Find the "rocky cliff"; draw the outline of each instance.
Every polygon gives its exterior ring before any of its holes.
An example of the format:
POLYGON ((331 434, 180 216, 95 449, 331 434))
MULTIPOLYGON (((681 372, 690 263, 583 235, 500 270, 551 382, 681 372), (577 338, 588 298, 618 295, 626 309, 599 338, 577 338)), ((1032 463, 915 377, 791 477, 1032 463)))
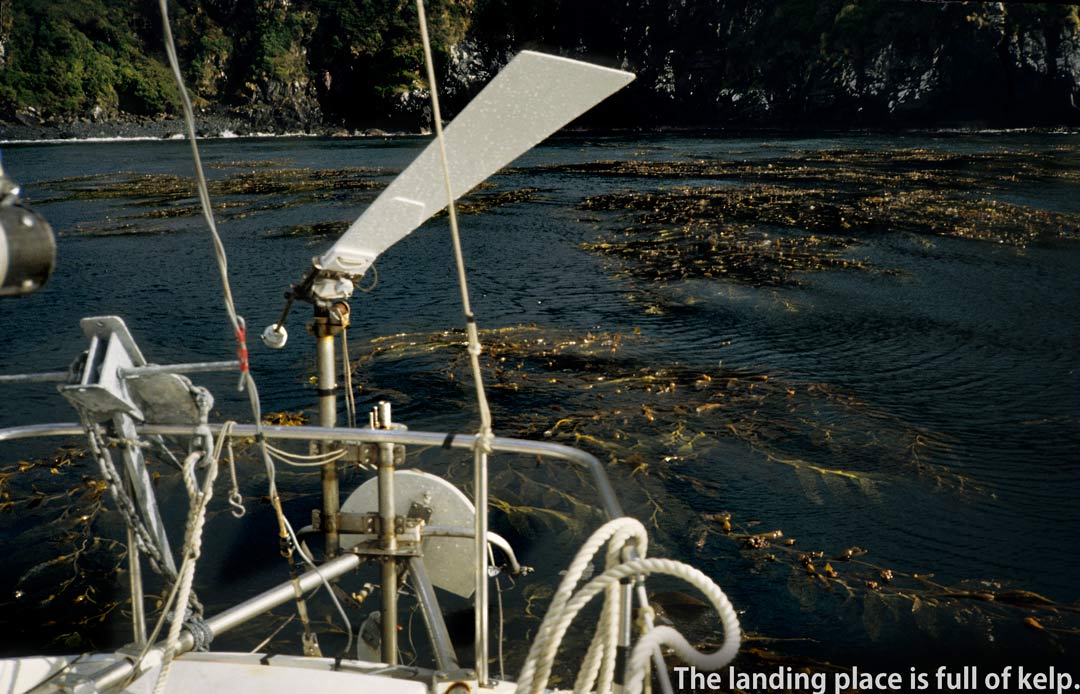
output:
MULTIPOLYGON (((639 80, 584 121, 591 126, 673 126, 815 128, 856 127, 1071 125, 1080 122, 1080 25, 1076 7, 1056 4, 864 0, 428 0, 428 11, 449 113, 455 110, 520 48, 535 48, 634 70, 639 80)), ((173 0, 173 24, 190 89, 203 112, 250 129, 279 131, 369 127, 413 129, 426 125, 425 84, 412 0, 173 0)), ((30 127, 97 122, 138 122, 147 127, 176 112, 176 94, 163 58, 157 3, 134 0, 0 0, 0 119, 30 127)))

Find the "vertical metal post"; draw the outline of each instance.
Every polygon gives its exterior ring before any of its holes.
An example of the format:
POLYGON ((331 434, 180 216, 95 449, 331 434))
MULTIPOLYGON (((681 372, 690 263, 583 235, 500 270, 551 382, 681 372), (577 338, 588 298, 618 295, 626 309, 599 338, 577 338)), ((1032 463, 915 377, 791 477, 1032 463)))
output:
MULTIPOLYGON (((336 426, 337 419, 334 334, 317 334, 317 373, 318 377, 320 426, 330 428, 336 426)), ((322 515, 326 558, 333 558, 338 553, 339 547, 338 519, 339 507, 338 472, 336 460, 323 464, 321 471, 322 497, 322 515)), ((329 449, 329 444, 323 443, 324 452, 329 449)))
POLYGON ((134 646, 140 649, 146 645, 147 637, 146 633, 144 593, 141 574, 141 555, 138 548, 136 535, 132 527, 127 527, 127 536, 128 558, 134 646))
MULTIPOLYGON (((379 444, 378 473, 378 490, 380 525, 380 549, 393 551, 397 550, 394 474, 394 443, 379 444)), ((398 664, 397 631, 398 623, 397 586, 398 574, 396 560, 393 556, 384 556, 381 571, 382 611, 381 615, 382 633, 382 660, 389 665, 398 664)), ((390 405, 386 402, 380 402, 378 406, 377 419, 380 428, 388 429, 392 426, 390 405)))
POLYGON ((488 522, 487 512, 488 502, 488 481, 487 454, 478 449, 474 452, 474 501, 475 509, 474 524, 475 546, 475 563, 474 567, 475 579, 475 664, 479 687, 488 687, 489 674, 488 667, 489 644, 488 631, 488 553, 487 544, 488 522))
POLYGON ((614 694, 621 694, 626 684, 626 669, 629 663, 629 658, 633 624, 633 584, 628 578, 620 582, 619 591, 619 631, 616 661, 616 666, 613 685, 614 694))
MULTIPOLYGON (((339 303, 327 310, 316 306, 315 321, 311 326, 311 331, 316 337, 317 375, 320 427, 335 428, 337 419, 335 337, 348 322, 349 308, 347 304, 339 303)), ((332 461, 323 465, 321 471, 322 501, 322 520, 324 536, 325 554, 328 559, 337 555, 340 547, 338 517, 340 508, 338 470, 337 461, 332 461)), ((331 444, 324 442, 322 452, 329 452, 331 444)))

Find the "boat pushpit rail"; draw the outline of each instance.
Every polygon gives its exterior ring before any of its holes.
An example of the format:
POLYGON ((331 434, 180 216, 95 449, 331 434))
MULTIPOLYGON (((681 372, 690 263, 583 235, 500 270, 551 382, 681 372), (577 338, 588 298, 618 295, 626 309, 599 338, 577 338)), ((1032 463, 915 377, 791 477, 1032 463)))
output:
MULTIPOLYGON (((473 451, 477 444, 477 435, 407 430, 360 428, 330 428, 306 426, 282 426, 262 425, 262 434, 266 439, 335 442, 348 445, 373 444, 397 444, 473 451)), ((495 437, 490 440, 492 451, 501 453, 537 456, 581 465, 588 470, 596 486, 602 508, 608 521, 625 515, 602 463, 596 457, 584 451, 562 444, 505 437, 495 437)), ((21 439, 45 437, 82 436, 86 433, 79 423, 54 423, 22 426, 0 429, 0 442, 21 439)), ((190 436, 193 428, 188 425, 143 424, 136 427, 139 435, 190 436)), ((250 438, 256 435, 258 427, 248 424, 235 424, 231 433, 232 438, 250 438)), ((220 433, 223 425, 212 423, 208 426, 214 435, 220 433)))

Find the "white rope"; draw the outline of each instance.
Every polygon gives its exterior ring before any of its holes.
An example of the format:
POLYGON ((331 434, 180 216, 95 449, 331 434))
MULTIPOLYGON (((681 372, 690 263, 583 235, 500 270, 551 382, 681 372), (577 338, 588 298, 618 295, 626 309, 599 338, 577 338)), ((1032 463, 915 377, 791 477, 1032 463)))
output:
POLYGON ((553 598, 518 679, 517 694, 540 694, 546 685, 562 636, 558 631, 559 622, 573 596, 578 583, 596 553, 605 544, 618 538, 624 542, 632 538, 637 542, 639 554, 646 552, 648 539, 644 526, 635 519, 626 517, 610 521, 593 533, 581 548, 568 568, 553 598))
POLYGON ((655 627, 639 639, 630 656, 626 694, 640 694, 651 654, 657 646, 667 646, 684 662, 702 671, 718 671, 735 658, 741 643, 741 636, 737 614, 725 594, 712 580, 699 570, 683 563, 665 559, 649 559, 628 562, 612 571, 616 574, 638 573, 642 567, 647 568, 642 573, 659 573, 674 576, 691 584, 705 595, 720 617, 724 634, 723 647, 712 653, 704 653, 695 649, 677 630, 667 626, 655 627))
MULTIPOLYGON (((638 552, 644 555, 644 528, 637 520, 622 518, 607 523, 591 536, 572 562, 554 597, 519 677, 516 694, 539 694, 546 686, 560 644, 571 624, 584 606, 600 593, 605 593, 609 602, 617 598, 621 580, 657 573, 674 576, 691 584, 703 593, 720 616, 724 633, 724 645, 714 653, 700 653, 677 631, 669 627, 652 628, 640 639, 630 654, 625 694, 642 694, 651 655, 658 646, 668 646, 684 661, 704 671, 718 670, 735 658, 741 639, 737 616, 727 597, 714 582, 697 569, 673 560, 639 558, 611 566, 574 593, 575 588, 590 560, 604 543, 609 542, 608 560, 617 560, 619 553, 631 542, 641 542, 638 552)), ((614 655, 608 664, 611 643, 598 643, 596 639, 613 640, 618 637, 603 616, 575 685, 575 692, 590 691, 595 677, 601 678, 595 692, 606 694, 612 691, 614 655)))
POLYGON ((176 596, 175 609, 165 645, 162 663, 154 689, 154 694, 164 694, 182 629, 186 620, 188 605, 194 580, 196 563, 201 553, 203 528, 205 524, 207 507, 213 495, 213 485, 217 477, 219 460, 225 442, 231 434, 235 422, 229 421, 224 424, 207 462, 207 468, 201 488, 196 483, 195 469, 198 462, 207 457, 206 453, 193 452, 185 458, 183 474, 189 497, 189 511, 176 596))
MULTIPOLYGON (((609 692, 614 678, 619 632, 619 602, 621 586, 613 585, 607 589, 599 623, 574 686, 574 694, 587 694, 592 691, 595 683, 597 692, 609 692)), ((621 563, 623 551, 628 542, 645 537, 643 526, 640 531, 637 527, 629 526, 625 529, 615 533, 609 542, 605 562, 605 571, 621 563)), ((646 549, 642 547, 640 553, 643 557, 646 549)))

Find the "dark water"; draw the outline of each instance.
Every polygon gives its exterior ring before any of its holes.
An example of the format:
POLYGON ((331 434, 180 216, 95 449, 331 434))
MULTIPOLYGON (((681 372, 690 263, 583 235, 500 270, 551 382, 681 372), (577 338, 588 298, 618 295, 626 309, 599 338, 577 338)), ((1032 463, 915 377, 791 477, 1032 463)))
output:
MULTIPOLYGON (((771 640, 756 644, 787 655, 845 663, 1001 660, 1067 662, 1076 655, 1074 604, 1080 603, 1080 504, 1080 244, 1051 240, 1022 247, 978 241, 890 232, 863 238, 848 251, 851 258, 900 271, 894 274, 825 272, 802 275, 797 286, 762 288, 720 280, 693 279, 660 286, 612 272, 611 264, 579 246, 622 223, 617 217, 590 217, 574 207, 589 195, 686 183, 564 174, 533 167, 608 159, 772 158, 795 150, 929 148, 946 152, 1037 151, 1080 146, 1077 135, 876 136, 775 140, 681 136, 565 137, 537 148, 496 180, 501 189, 538 188, 535 199, 462 219, 476 313, 485 328, 533 325, 552 334, 628 336, 608 366, 623 373, 652 368, 687 374, 763 374, 794 391, 784 420, 773 421, 766 404, 745 414, 754 425, 802 428, 799 436, 772 435, 755 442, 717 432, 643 447, 653 473, 645 477, 617 464, 610 470, 643 520, 659 508, 657 553, 687 558, 721 582, 742 614, 744 630, 771 640), (833 562, 841 582, 807 578, 793 549, 777 547, 776 562, 715 531, 696 547, 705 513, 730 512, 738 534, 780 529, 802 549, 826 552, 817 567, 850 546, 866 549, 865 564, 833 562), (1011 590, 1034 592, 1058 605, 1004 604, 984 596, 1011 590), (885 596, 867 585, 884 567, 904 575, 904 588, 885 596), (663 455, 680 453, 665 476, 663 455)), ((58 200, 38 206, 60 233, 58 270, 44 292, 0 304, 0 364, 4 373, 61 369, 85 347, 77 321, 83 315, 121 314, 151 361, 219 360, 233 352, 207 234, 192 216, 165 221, 166 233, 117 237, 79 233, 81 228, 146 209, 128 195, 117 199, 58 200)), ((462 324, 444 222, 436 219, 390 250, 378 263, 378 288, 354 300, 351 350, 360 356, 378 336, 444 330, 462 324)), ((373 194, 357 193, 226 218, 222 225, 238 307, 255 331, 277 318, 284 289, 330 241, 270 236, 291 225, 353 218, 373 194)), ((44 180, 125 171, 190 174, 189 152, 181 142, 6 146, 3 165, 34 201, 56 197, 44 180)), ((408 356, 365 366, 364 404, 389 394, 411 427, 468 430, 475 425, 467 388, 448 387, 435 358, 408 356)), ((404 167, 424 142, 406 138, 390 140, 228 140, 203 143, 207 163, 272 159, 293 168, 404 167)), ((261 530, 230 525, 212 540, 201 576, 220 579, 234 597, 281 579, 269 511, 256 505, 251 515, 261 530)), ((314 409, 301 307, 291 322, 292 343, 280 353, 254 345, 252 360, 266 410, 314 409)), ((568 413, 640 407, 641 402, 600 400, 583 391, 522 389, 494 395, 508 434, 542 432, 568 413)), ((46 528, 28 528, 22 504, 2 516, 4 548, 13 559, 2 586, 42 589, 18 576, 63 547, 46 528)), ((50 386, 5 387, 0 403, 0 426, 74 419, 50 386)), ((565 527, 546 538, 497 512, 493 522, 524 545, 526 560, 544 567, 568 562, 565 527)), ((1080 212, 1075 184, 1019 184, 994 194, 1015 204, 1059 212, 1080 212)), ((5 621, 40 620, 61 605, 34 606, 5 594, 5 621)), ((245 412, 230 378, 206 378, 226 415, 245 412)), ((289 512, 300 524, 312 505, 313 479, 285 474, 302 492, 289 500, 289 512)), ((53 451, 44 445, 0 447, 0 465, 53 451)), ((2 638, 9 653, 64 631, 55 627, 26 638, 2 638)), ((528 484, 504 474, 508 496, 527 502, 528 484)), ((630 418, 626 435, 653 433, 642 420, 630 418)), ((590 492, 572 477, 567 494, 588 501, 590 492)), ((246 493, 257 496, 262 480, 253 466, 246 493)), ((32 493, 13 478, 6 487, 15 495, 32 493)), ((690 421, 705 430, 709 411, 690 421)), ((116 526, 106 513, 100 532, 116 526)))

